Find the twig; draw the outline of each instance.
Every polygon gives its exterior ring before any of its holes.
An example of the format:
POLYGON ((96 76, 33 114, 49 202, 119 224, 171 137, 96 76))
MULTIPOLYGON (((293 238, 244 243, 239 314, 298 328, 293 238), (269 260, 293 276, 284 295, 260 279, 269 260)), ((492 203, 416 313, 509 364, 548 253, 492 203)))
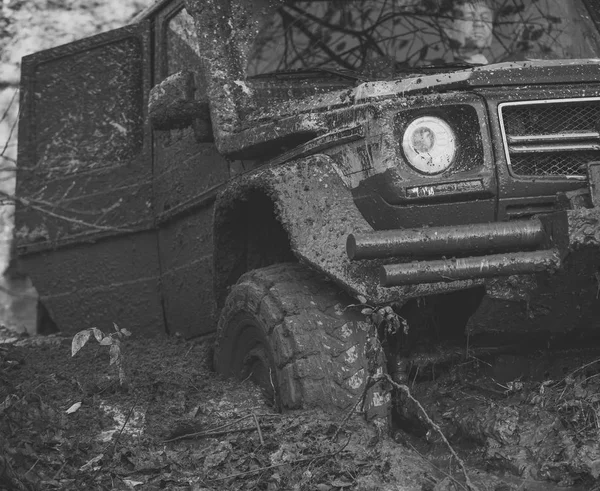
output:
POLYGON ((374 384, 373 379, 370 375, 365 384, 364 388, 362 392, 345 416, 340 425, 339 425, 331 439, 331 441, 335 441, 338 435, 345 426, 358 405, 364 401, 367 392, 370 387, 374 384))
POLYGON ((108 382, 107 385, 106 385, 98 391, 95 395, 99 395, 101 394, 114 385, 116 383, 111 381, 112 382, 108 382))
POLYGON ((53 480, 56 481, 60 475, 62 471, 66 465, 67 464, 66 459, 65 461, 59 469, 55 474, 53 477, 53 480))
POLYGON ((264 441, 261 429, 259 423, 259 422, 255 414, 253 412, 252 414, 256 427, 259 437, 261 445, 265 446, 264 445, 264 441))
POLYGON ((246 378, 245 378, 240 382, 243 384, 249 380, 253 375, 254 373, 255 372, 251 371, 246 378))
POLYGON ((412 402, 416 404, 419 409, 422 413, 429 424, 440 436, 443 441, 448 448, 451 454, 457 461, 463 473, 468 491, 478 491, 478 487, 474 486, 469 477, 464 463, 447 439, 439 426, 431 419, 426 411, 419 401, 413 397, 408 386, 396 383, 388 374, 385 374, 386 379, 396 388, 402 391, 412 402))
POLYGON ((451 479, 455 484, 459 486, 463 489, 466 489, 462 483, 461 483, 449 473, 437 466, 417 450, 413 445, 408 442, 407 442, 411 449, 425 461, 430 465, 436 470, 447 477, 451 479))
MULTIPOLYGON (((17 126, 21 111, 21 109, 19 106, 17 117, 13 122, 10 128, 9 133, 4 146, 2 150, 0 151, 0 155, 4 156, 5 153, 9 146, 9 144, 12 139, 13 134, 17 126)), ((11 103, 12 105, 12 100, 11 103)))
POLYGON ((113 448, 113 452, 116 450, 116 446, 124 430, 124 429, 128 422, 138 401, 139 397, 139 394, 130 409, 125 421, 124 422, 114 443, 113 448))
POLYGON ((475 355, 469 355, 466 361, 457 365, 457 366, 461 366, 475 362, 484 364, 490 367, 492 367, 491 363, 486 362, 483 360, 474 356, 475 355))
POLYGON ((270 367, 269 370, 269 376, 270 382, 273 392, 273 399, 272 404, 273 402, 273 407, 277 407, 277 391, 273 382, 272 371, 270 367))
MULTIPOLYGON (((244 431, 253 430, 254 426, 250 428, 246 427, 239 429, 228 431, 220 431, 243 421, 250 418, 255 418, 256 421, 256 415, 252 413, 234 421, 221 426, 204 431, 191 433, 183 435, 166 440, 163 441, 163 443, 168 443, 185 439, 196 437, 216 436, 229 433, 240 431, 244 431)), ((270 415, 257 415, 265 417, 270 415)), ((278 415, 272 415, 275 416, 280 416, 278 415)))
POLYGON ((298 464, 306 462, 313 462, 319 459, 332 457, 338 454, 345 449, 350 441, 350 437, 346 442, 346 443, 334 452, 308 457, 303 458, 288 462, 285 462, 248 471, 209 480, 209 482, 214 481, 218 481, 240 477, 247 475, 256 473, 275 468, 281 467, 287 465, 291 465, 298 464))
POLYGON ((252 415, 251 414, 242 417, 234 421, 227 423, 223 425, 212 428, 207 431, 216 431, 221 430, 227 428, 236 424, 252 417, 252 415))
POLYGON ((0 122, 3 121, 7 117, 10 110, 15 100, 18 93, 18 89, 15 89, 12 96, 10 101, 5 110, 0 118, 0 122))
MULTIPOLYGON (((199 431, 195 433, 189 433, 173 438, 169 440, 164 440, 163 443, 169 443, 174 442, 180 440, 186 440, 190 438, 207 438, 212 436, 216 436, 229 435, 232 433, 239 433, 243 431, 254 431, 256 428, 256 426, 245 426, 242 428, 235 428, 230 430, 210 431, 199 431)), ((272 428, 274 425, 265 425, 264 428, 272 428)))
POLYGON ((419 374, 420 366, 417 365, 416 371, 412 381, 412 387, 414 390, 414 386, 418 375, 419 374))
MULTIPOLYGON (((253 431, 257 429, 254 425, 250 427, 245 427, 236 429, 216 431, 196 432, 183 435, 168 440, 164 440, 163 443, 169 443, 182 440, 194 438, 198 438, 213 437, 225 435, 235 433, 249 431, 253 431)), ((266 425, 265 428, 271 428, 273 425, 266 425)))
POLYGON ((302 462, 307 461, 313 459, 306 458, 290 462, 286 462, 256 469, 240 473, 225 476, 213 479, 207 481, 209 482, 214 481, 218 481, 240 477, 271 469, 302 462))
POLYGON ((40 460, 39 457, 30 468, 25 472, 24 477, 27 476, 28 473, 32 471, 40 460))
POLYGON ((571 377, 578 372, 586 368, 599 362, 600 362, 600 359, 597 359, 584 365, 574 370, 561 380, 552 385, 555 387, 566 380, 567 378, 571 377))

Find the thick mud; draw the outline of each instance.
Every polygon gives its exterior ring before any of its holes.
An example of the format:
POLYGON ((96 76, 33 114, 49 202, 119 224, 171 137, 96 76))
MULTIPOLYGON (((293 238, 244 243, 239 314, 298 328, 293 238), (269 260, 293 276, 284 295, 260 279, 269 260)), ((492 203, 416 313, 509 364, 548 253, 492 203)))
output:
MULTIPOLYGON (((445 477, 419 455, 379 435, 358 416, 344 419, 310 411, 277 413, 254 385, 222 379, 208 369, 209 344, 176 338, 128 339, 121 345, 126 384, 120 386, 117 369, 110 365, 109 346, 101 346, 92 339, 72 358, 69 337, 17 338, 5 332, 9 344, 0 344, 0 455, 7 458, 14 472, 29 489, 94 490, 240 490, 263 489, 331 490, 342 489, 378 490, 409 490, 432 489, 445 477)), ((8 484, 8 473, 0 471, 0 489, 15 489, 8 484)))
MULTIPOLYGON (((596 489, 600 475, 600 446, 598 438, 600 426, 600 350, 591 348, 564 350, 535 350, 483 356, 479 357, 467 350, 462 357, 454 357, 450 363, 413 370, 412 394, 426 409, 429 416, 470 464, 503 477, 511 485, 518 483, 518 489, 570 489, 585 490, 596 489)), ((397 423, 411 434, 421 436, 417 446, 435 461, 434 454, 445 446, 413 403, 403 398, 398 403, 397 423)))
MULTIPOLYGON (((4 343, 0 345, 0 453, 11 465, 12 475, 4 468, 0 474, 0 489, 15 489, 9 475, 17 476, 27 489, 102 490, 320 490, 467 490, 464 473, 428 419, 437 423, 465 463, 470 482, 480 490, 592 489, 600 471, 597 412, 600 405, 598 368, 593 358, 571 367, 563 375, 551 373, 541 382, 492 371, 485 361, 473 357, 439 368, 435 378, 424 369, 409 380, 410 392, 424 405, 427 417, 403 400, 406 417, 390 436, 379 435, 356 414, 331 416, 312 411, 276 412, 258 389, 250 384, 221 379, 209 369, 210 343, 187 341, 180 338, 127 338, 121 347, 125 381, 121 386, 115 365, 110 365, 109 348, 91 339, 75 357, 71 357, 71 337, 52 336, 36 338, 17 337, 4 330, 4 343)), ((515 360, 504 358, 505 366, 515 367, 515 360)))

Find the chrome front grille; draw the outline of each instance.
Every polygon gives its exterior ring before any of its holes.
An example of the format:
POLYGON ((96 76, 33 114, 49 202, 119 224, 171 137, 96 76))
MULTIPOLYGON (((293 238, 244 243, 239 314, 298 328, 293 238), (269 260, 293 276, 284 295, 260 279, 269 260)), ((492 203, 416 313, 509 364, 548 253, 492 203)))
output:
POLYGON ((579 98, 575 99, 512 102, 499 104, 499 114, 507 159, 512 173, 519 176, 549 176, 585 178, 587 162, 600 160, 600 98, 579 98))

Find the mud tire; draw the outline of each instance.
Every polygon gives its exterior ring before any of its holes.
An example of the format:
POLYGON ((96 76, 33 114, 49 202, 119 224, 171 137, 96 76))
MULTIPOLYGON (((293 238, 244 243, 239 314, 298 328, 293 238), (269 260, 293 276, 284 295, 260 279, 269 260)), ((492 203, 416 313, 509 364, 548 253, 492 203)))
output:
MULTIPOLYGON (((370 372, 381 370, 385 362, 379 343, 372 335, 372 329, 358 308, 344 309, 353 300, 340 289, 311 270, 299 264, 286 263, 255 270, 243 275, 229 293, 219 321, 214 356, 214 365, 217 372, 242 379, 250 378, 260 385, 281 409, 318 407, 328 411, 346 411, 356 404, 362 394, 370 372)), ((369 418, 388 419, 389 397, 378 383, 368 390, 363 409, 369 418)))

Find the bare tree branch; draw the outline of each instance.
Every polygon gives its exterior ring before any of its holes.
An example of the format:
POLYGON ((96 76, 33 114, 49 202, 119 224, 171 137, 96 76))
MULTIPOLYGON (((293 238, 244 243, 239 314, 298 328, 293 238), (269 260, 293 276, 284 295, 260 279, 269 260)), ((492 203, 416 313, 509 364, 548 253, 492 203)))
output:
POLYGON ((17 116, 13 122, 10 129, 8 137, 3 148, 0 152, 0 156, 4 156, 5 153, 9 146, 10 142, 11 142, 14 131, 17 126, 20 114, 20 108, 19 108, 17 116))
POLYGON ((2 121, 7 117, 10 110, 13 105, 17 95, 19 91, 18 89, 14 89, 16 90, 14 91, 11 99, 2 116, 0 119, 0 123, 2 121))

